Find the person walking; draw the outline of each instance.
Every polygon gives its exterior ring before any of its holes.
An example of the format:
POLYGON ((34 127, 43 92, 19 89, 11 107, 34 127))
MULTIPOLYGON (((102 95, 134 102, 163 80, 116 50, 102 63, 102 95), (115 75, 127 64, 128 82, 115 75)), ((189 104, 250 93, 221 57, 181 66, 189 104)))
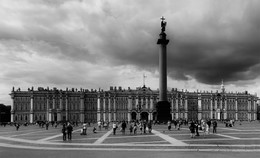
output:
POLYGON ((103 127, 104 125, 105 130, 108 130, 108 123, 109 122, 105 121, 103 127))
POLYGON ((209 134, 210 132, 211 124, 211 120, 209 120, 207 121, 208 129, 209 134))
POLYGON ((172 130, 171 129, 171 122, 170 119, 167 123, 168 127, 168 131, 172 130))
POLYGON ((49 122, 46 122, 46 126, 45 124, 46 128, 46 130, 48 130, 49 124, 49 122))
POLYGON ((180 130, 182 123, 181 119, 180 121, 179 119, 177 126, 178 126, 177 130, 180 130))
POLYGON ((152 121, 149 121, 147 127, 148 125, 148 132, 151 133, 152 131, 152 121))
POLYGON ((199 126, 198 121, 195 121, 195 130, 196 136, 200 136, 199 133, 199 126))
POLYGON ((121 125, 122 134, 125 135, 126 123, 124 120, 121 125))
POLYGON ((207 133, 208 135, 208 125, 204 120, 202 123, 202 129, 204 134, 203 135, 204 138, 207 133))
POLYGON ((213 133, 217 133, 217 124, 216 120, 214 120, 213 125, 213 133))
POLYGON ((133 129, 134 134, 136 134, 137 129, 137 125, 136 122, 134 122, 133 129))
POLYGON ((195 124, 192 120, 189 127, 191 134, 191 138, 194 138, 195 136, 195 124))
POLYGON ((18 122, 17 124, 15 124, 17 132, 19 130, 20 124, 18 122))
POLYGON ((130 135, 132 135, 133 131, 133 122, 131 122, 129 128, 130 135))
POLYGON ((143 131, 142 132, 143 126, 142 121, 140 121, 138 125, 140 132, 141 135, 143 131))
POLYGON ((69 122, 67 128, 68 140, 71 140, 72 138, 72 134, 73 128, 71 124, 69 122))
POLYGON ((146 127, 147 125, 146 120, 144 120, 143 125, 143 133, 146 134, 146 127))
POLYGON ((98 122, 98 127, 100 132, 101 131, 101 127, 102 123, 100 119, 98 122))
POLYGON ((116 134, 117 125, 115 121, 114 121, 112 125, 113 131, 113 135, 117 135, 116 134))
POLYGON ((87 124, 85 122, 82 127, 82 131, 81 135, 87 135, 87 124))
POLYGON ((66 126, 67 125, 63 124, 62 131, 63 137, 63 141, 66 141, 66 126))

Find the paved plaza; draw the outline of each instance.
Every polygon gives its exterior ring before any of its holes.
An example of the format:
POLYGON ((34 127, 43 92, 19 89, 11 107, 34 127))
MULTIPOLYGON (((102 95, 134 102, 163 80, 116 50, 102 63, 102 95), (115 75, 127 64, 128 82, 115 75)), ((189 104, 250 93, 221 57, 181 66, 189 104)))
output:
MULTIPOLYGON (((234 127, 226 127, 221 123, 218 124, 217 133, 213 134, 211 128, 211 133, 205 136, 200 130, 200 135, 194 138, 190 138, 190 132, 187 125, 178 130, 174 128, 170 131, 167 130, 167 125, 157 125, 153 126, 152 133, 141 134, 139 130, 136 135, 130 135, 128 129, 125 135, 118 131, 114 136, 110 127, 108 130, 102 129, 93 134, 92 130, 94 125, 88 126, 87 135, 80 135, 81 126, 75 127, 73 131, 72 140, 62 141, 61 126, 56 128, 50 126, 48 130, 35 125, 27 126, 21 126, 17 132, 14 126, 5 126, 7 127, 0 126, 0 155, 3 154, 12 157, 11 155, 19 152, 23 153, 26 151, 31 151, 37 155, 43 151, 47 151, 47 155, 53 153, 61 151, 64 152, 77 153, 77 151, 93 153, 105 153, 111 152, 114 154, 122 152, 133 153, 143 152, 148 153, 154 153, 152 152, 161 153, 176 152, 180 153, 195 152, 204 153, 213 152, 217 154, 224 153, 228 153, 228 154, 241 152, 246 153, 254 153, 260 151, 260 123, 257 121, 253 122, 242 122, 242 124, 236 123, 234 127)), ((65 157, 74 157, 72 156, 66 155, 65 157)), ((95 158, 97 155, 93 155, 95 158)), ((146 157, 144 155, 140 157, 146 157)))

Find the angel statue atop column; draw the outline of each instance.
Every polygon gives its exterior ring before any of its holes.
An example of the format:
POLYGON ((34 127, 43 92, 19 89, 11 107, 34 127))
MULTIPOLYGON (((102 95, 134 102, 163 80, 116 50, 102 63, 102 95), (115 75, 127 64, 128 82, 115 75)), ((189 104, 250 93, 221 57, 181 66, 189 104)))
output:
POLYGON ((164 17, 162 15, 161 20, 161 31, 164 32, 165 30, 165 29, 167 22, 166 22, 164 17))

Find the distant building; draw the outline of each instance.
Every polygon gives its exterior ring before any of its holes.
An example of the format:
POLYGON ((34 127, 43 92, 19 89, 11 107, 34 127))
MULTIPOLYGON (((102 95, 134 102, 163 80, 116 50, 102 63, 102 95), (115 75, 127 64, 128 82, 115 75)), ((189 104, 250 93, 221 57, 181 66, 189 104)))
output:
POLYGON ((0 104, 0 123, 6 123, 12 121, 10 120, 11 116, 11 106, 7 106, 3 104, 0 104))
MULTIPOLYGON (((123 89, 120 87, 110 87, 110 89, 106 91, 101 90, 73 89, 59 90, 55 88, 51 89, 46 89, 39 87, 38 90, 28 89, 28 91, 21 91, 19 87, 17 90, 12 89, 11 95, 12 100, 11 121, 14 122, 31 122, 30 123, 38 121, 60 121, 95 122, 98 120, 108 121, 119 120, 126 120, 126 121, 143 119, 148 120, 156 120, 156 104, 159 99, 159 91, 144 86, 133 89, 123 89)), ((225 119, 244 120, 257 120, 257 103, 258 97, 247 92, 237 93, 226 92, 222 83, 220 92, 206 92, 199 91, 195 92, 181 91, 174 89, 167 92, 168 100, 171 104, 171 111, 172 119, 184 119, 188 120, 207 119, 214 119, 221 120, 225 119)))

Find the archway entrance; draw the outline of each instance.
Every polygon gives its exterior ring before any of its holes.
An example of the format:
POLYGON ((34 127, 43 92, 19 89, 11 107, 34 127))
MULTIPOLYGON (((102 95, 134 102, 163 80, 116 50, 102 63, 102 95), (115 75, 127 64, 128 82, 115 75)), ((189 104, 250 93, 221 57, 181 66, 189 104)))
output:
POLYGON ((136 120, 136 114, 137 116, 136 112, 132 112, 131 115, 131 120, 136 120))
POLYGON ((148 121, 148 116, 149 116, 148 112, 142 112, 141 115, 141 120, 145 120, 148 121))
POLYGON ((57 113, 54 113, 54 121, 57 121, 57 113))

